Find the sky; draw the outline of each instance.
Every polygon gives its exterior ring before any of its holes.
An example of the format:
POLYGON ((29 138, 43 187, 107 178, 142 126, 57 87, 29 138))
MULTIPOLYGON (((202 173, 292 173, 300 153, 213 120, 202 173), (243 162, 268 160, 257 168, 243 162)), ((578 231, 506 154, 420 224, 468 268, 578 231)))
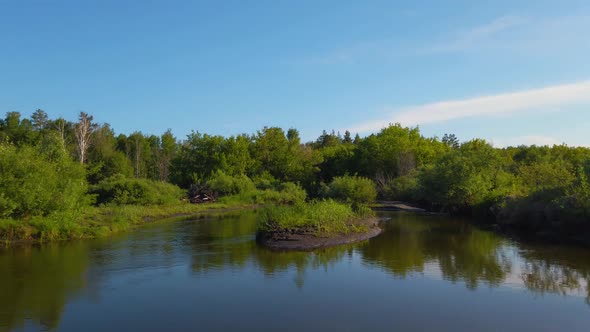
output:
POLYGON ((590 145, 590 4, 587 0, 405 1, 380 1, 314 0, 222 1, 0 0, 0 113, 16 111, 28 116, 40 107, 51 116, 75 120, 80 110, 93 115, 96 121, 110 123, 117 133, 161 134, 169 127, 180 139, 193 131, 224 135, 255 132, 265 126, 296 127, 304 140, 315 140, 324 129, 368 135, 391 123, 419 127, 425 136, 440 136, 453 132, 461 141, 482 137, 497 146, 528 144, 590 145))

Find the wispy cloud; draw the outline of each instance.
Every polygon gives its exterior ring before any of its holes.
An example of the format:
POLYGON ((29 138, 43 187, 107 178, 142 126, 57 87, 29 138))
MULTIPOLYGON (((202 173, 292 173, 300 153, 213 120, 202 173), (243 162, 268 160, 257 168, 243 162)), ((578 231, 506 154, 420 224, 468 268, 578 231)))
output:
POLYGON ((489 39, 498 34, 523 25, 531 21, 529 18, 520 16, 503 16, 483 25, 477 26, 466 30, 460 31, 446 41, 436 44, 425 49, 426 52, 439 53, 462 51, 463 50, 468 49, 480 43, 483 43, 489 41, 489 39))
POLYGON ((391 116, 385 119, 366 122, 351 129, 350 131, 364 133, 379 130, 391 123, 400 123, 404 125, 420 125, 470 117, 498 115, 505 115, 530 110, 543 110, 577 104, 590 103, 590 80, 580 82, 514 92, 456 100, 443 101, 415 106, 389 109, 391 116))
POLYGON ((590 51, 590 40, 585 33, 590 27, 590 15, 585 12, 572 15, 553 17, 533 17, 514 15, 504 15, 480 25, 458 27, 455 31, 432 31, 431 38, 422 40, 408 40, 393 31, 389 38, 361 41, 299 59, 287 61, 292 64, 317 65, 328 65, 351 64, 366 62, 385 62, 398 61, 405 57, 425 56, 476 51, 489 52, 500 51, 504 54, 529 54, 533 55, 574 52, 578 53, 590 51))
POLYGON ((441 37, 442 41, 435 41, 427 42, 423 45, 404 42, 398 38, 362 41, 323 53, 294 61, 288 61, 291 63, 317 65, 351 64, 364 60, 389 60, 403 55, 412 56, 436 53, 444 53, 455 52, 465 50, 480 44, 489 40, 495 35, 521 25, 524 25, 530 21, 528 17, 514 16, 503 16, 483 25, 457 31, 448 36, 441 37))
POLYGON ((290 62, 292 63, 315 65, 323 65, 350 64, 355 63, 362 59, 374 59, 386 57, 395 54, 394 50, 398 49, 392 41, 388 40, 377 40, 371 41, 359 42, 355 44, 318 55, 290 62))

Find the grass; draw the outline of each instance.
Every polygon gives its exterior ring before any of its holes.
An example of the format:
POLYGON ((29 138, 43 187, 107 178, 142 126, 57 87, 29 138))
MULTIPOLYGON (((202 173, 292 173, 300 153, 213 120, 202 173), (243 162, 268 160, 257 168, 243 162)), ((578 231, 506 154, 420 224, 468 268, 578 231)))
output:
POLYGON ((234 195, 221 197, 219 200, 220 203, 231 204, 241 203, 262 205, 269 204, 298 204, 304 202, 306 196, 304 191, 298 192, 278 191, 269 189, 261 190, 256 190, 240 193, 234 195))
POLYGON ((362 221, 375 215, 368 207, 360 206, 354 209, 350 205, 336 202, 332 200, 322 200, 288 206, 279 206, 275 205, 267 207, 263 210, 261 219, 258 230, 262 232, 304 232, 318 235, 345 234, 353 232, 362 232, 367 231, 368 227, 362 221))
POLYGON ((192 204, 184 202, 179 202, 175 204, 142 206, 138 205, 109 205, 97 207, 88 207, 81 211, 64 213, 57 213, 42 217, 33 217, 21 220, 9 219, 0 219, 0 241, 8 244, 13 242, 24 241, 38 242, 102 237, 115 233, 129 230, 144 224, 160 219, 194 215, 228 209, 239 209, 253 206, 238 200, 230 202, 224 203, 192 204))
POLYGON ((218 211, 225 209, 243 209, 255 206, 269 204, 299 204, 305 200, 305 191, 295 185, 287 185, 279 190, 255 190, 222 197, 216 203, 198 204, 176 201, 175 203, 143 205, 123 204, 118 200, 95 207, 86 207, 79 211, 55 212, 46 216, 37 216, 20 219, 0 219, 0 242, 11 243, 20 241, 39 242, 102 237, 119 232, 126 231, 152 221, 165 218, 187 216, 218 211))

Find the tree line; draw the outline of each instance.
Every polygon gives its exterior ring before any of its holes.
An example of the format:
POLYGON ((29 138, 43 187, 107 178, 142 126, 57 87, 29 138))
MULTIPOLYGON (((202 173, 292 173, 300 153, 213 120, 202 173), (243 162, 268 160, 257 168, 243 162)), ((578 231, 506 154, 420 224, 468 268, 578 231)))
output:
POLYGON ((147 135, 138 131, 128 135, 116 133, 108 123, 97 123, 91 115, 81 112, 77 120, 52 119, 42 110, 36 110, 29 119, 16 112, 9 112, 0 122, 0 217, 24 216, 40 212, 26 206, 41 201, 57 205, 50 197, 56 193, 50 188, 60 188, 62 200, 59 204, 87 204, 93 200, 84 198, 90 187, 118 179, 140 179, 168 183, 187 189, 192 185, 205 183, 220 176, 251 179, 259 187, 269 183, 294 183, 306 190, 308 198, 321 197, 334 179, 370 179, 380 199, 413 201, 437 211, 486 216, 532 228, 556 221, 587 226, 590 214, 590 149, 563 145, 496 148, 484 140, 478 139, 460 142, 455 135, 447 134, 441 138, 423 136, 418 127, 409 128, 394 123, 367 137, 354 136, 348 131, 343 134, 324 131, 315 141, 303 142, 297 130, 274 127, 265 127, 253 134, 243 134, 226 137, 195 132, 180 140, 169 129, 160 135, 147 135))

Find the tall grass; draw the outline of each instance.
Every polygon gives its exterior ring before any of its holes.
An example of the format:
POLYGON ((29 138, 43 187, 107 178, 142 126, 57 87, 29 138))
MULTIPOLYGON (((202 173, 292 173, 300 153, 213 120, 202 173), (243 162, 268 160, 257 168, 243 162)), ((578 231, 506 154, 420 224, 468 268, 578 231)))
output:
POLYGON ((0 242, 8 243, 18 241, 48 241, 102 237, 117 232, 126 231, 152 221, 165 218, 187 216, 213 212, 224 209, 237 209, 246 208, 251 205, 238 202, 228 204, 224 203, 192 204, 185 202, 179 202, 174 204, 141 206, 137 205, 117 205, 113 204, 96 207, 89 207, 75 214, 69 215, 62 213, 56 213, 45 216, 41 216, 18 220, 14 219, 0 219, 0 242))
POLYGON ((323 200, 298 204, 291 206, 270 206, 264 209, 262 213, 259 225, 259 231, 264 232, 300 232, 324 235, 366 231, 367 227, 361 220, 373 216, 372 210, 364 207, 357 212, 350 205, 336 202, 332 200, 323 200))
POLYGON ((185 194, 183 190, 176 186, 168 183, 144 179, 128 178, 118 175, 104 180, 90 188, 90 194, 95 196, 98 204, 112 204, 125 205, 129 204, 138 205, 152 205, 173 204, 179 201, 185 194))
POLYGON ((306 191, 299 186, 293 183, 283 183, 275 189, 256 189, 242 192, 229 196, 224 196, 219 199, 219 202, 230 204, 242 203, 247 204, 287 204, 291 205, 303 203, 307 196, 306 191))

